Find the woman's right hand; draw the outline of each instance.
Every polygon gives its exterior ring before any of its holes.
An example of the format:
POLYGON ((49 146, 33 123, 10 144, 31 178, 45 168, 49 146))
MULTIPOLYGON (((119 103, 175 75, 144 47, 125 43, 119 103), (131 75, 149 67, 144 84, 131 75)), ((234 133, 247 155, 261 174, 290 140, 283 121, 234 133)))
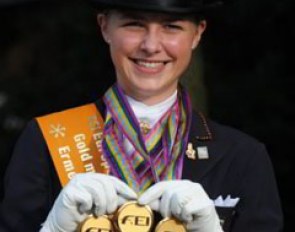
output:
POLYGON ((93 214, 99 216, 106 214, 112 214, 121 205, 127 201, 137 199, 137 194, 126 184, 117 178, 103 174, 93 173, 85 173, 81 174, 76 174, 72 180, 68 183, 60 193, 53 206, 44 224, 40 231, 43 232, 66 232, 75 231, 81 222, 84 221, 89 214, 93 214))

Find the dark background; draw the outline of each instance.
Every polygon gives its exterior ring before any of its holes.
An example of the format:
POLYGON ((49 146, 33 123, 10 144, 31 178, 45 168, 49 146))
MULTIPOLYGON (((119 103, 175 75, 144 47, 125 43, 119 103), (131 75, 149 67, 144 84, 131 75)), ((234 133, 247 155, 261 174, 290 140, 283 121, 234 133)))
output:
MULTIPOLYGON (((210 117, 222 123, 230 125, 252 135, 266 144, 275 170, 286 222, 285 231, 291 231, 291 221, 295 218, 293 198, 295 197, 294 189, 291 183, 295 140, 294 110, 294 73, 294 30, 292 0, 227 0, 223 9, 215 12, 209 17, 207 30, 200 49, 201 65, 205 89, 201 94, 206 100, 203 106, 210 117)), ((96 25, 95 12, 82 0, 65 1, 45 0, 41 1, 17 0, 0 0, 0 177, 0 194, 2 195, 2 178, 16 139, 28 120, 36 116, 93 101, 102 94, 114 80, 110 67, 110 58, 105 56, 107 49, 101 39, 96 25)))

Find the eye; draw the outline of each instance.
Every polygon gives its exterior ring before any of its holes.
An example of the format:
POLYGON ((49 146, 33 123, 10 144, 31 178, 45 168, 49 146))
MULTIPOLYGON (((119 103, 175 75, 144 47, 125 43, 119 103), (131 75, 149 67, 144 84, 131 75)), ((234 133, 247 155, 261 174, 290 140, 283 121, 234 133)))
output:
POLYGON ((139 28, 144 26, 144 24, 142 22, 138 21, 130 21, 125 23, 124 22, 123 27, 133 27, 131 28, 135 27, 133 28, 139 28))
POLYGON ((180 25, 176 23, 166 23, 168 24, 164 24, 164 28, 170 30, 175 31, 179 31, 183 30, 183 27, 180 25))

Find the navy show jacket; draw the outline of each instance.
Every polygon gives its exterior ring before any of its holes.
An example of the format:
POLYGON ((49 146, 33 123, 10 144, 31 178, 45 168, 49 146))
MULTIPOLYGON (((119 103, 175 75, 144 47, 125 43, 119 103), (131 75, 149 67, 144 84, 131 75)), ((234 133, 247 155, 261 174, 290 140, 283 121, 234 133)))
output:
MULTIPOLYGON (((236 206, 228 208, 222 207, 217 207, 217 211, 223 223, 225 232, 282 232, 283 223, 281 206, 271 162, 263 144, 249 136, 232 128, 214 122, 206 118, 200 112, 194 112, 189 135, 189 140, 195 149, 199 147, 207 147, 209 158, 192 160, 185 156, 184 161, 182 179, 187 179, 201 184, 211 199, 215 199, 220 196, 224 198, 230 195, 233 199, 239 196, 240 200, 236 206)), ((20 137, 15 147, 5 178, 5 194, 0 206, 0 232, 16 232, 20 231, 33 232, 40 230, 40 226, 45 220, 61 188, 58 178, 42 134, 36 120, 32 120, 27 126, 20 137)), ((104 105, 98 100, 97 104, 99 111, 104 112, 104 105)))

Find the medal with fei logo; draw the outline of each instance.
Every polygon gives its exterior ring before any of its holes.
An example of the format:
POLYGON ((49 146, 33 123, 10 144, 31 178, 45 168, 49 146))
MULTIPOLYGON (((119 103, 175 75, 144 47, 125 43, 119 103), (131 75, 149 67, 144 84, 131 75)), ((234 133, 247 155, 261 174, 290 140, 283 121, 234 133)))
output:
POLYGON ((79 232, 115 232, 111 220, 107 217, 109 216, 104 215, 99 217, 90 216, 81 224, 79 232))
POLYGON ((186 232, 186 228, 183 223, 182 223, 178 220, 174 218, 166 218, 162 220, 156 225, 155 232, 186 232))
POLYGON ((117 213, 114 217, 115 224, 118 230, 118 231, 123 232, 151 232, 150 231, 152 227, 154 218, 153 213, 149 206, 142 206, 135 202, 134 200, 123 205, 118 209, 117 213))

